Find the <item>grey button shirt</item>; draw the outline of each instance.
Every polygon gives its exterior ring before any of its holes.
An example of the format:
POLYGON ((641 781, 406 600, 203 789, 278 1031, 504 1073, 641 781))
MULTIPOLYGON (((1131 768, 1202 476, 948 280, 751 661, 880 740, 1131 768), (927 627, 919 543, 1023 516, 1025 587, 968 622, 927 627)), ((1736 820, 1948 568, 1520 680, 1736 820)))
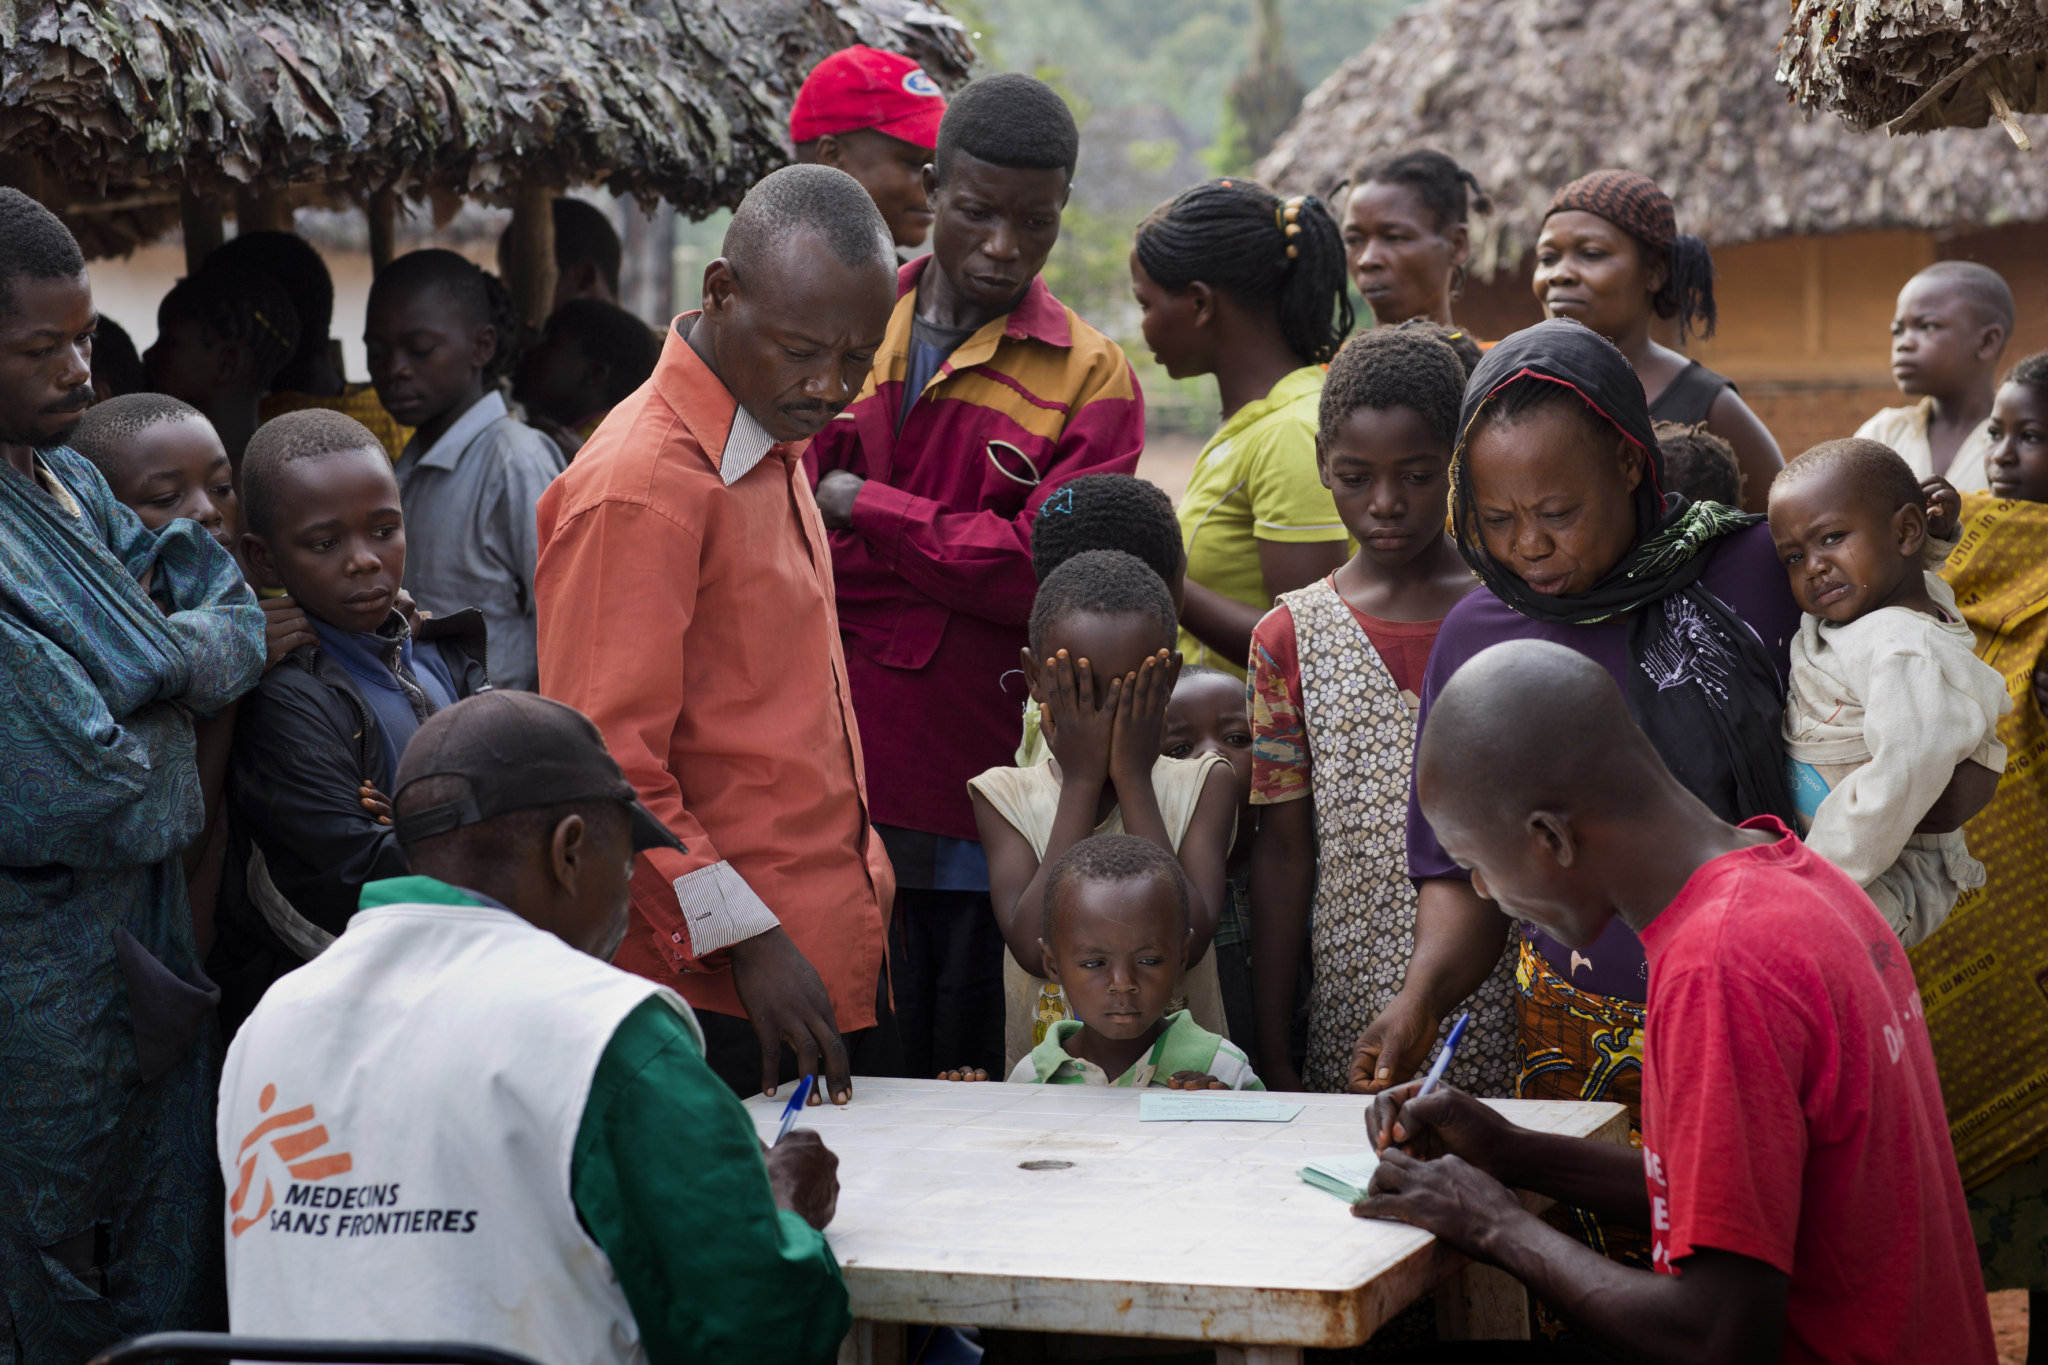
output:
POLYGON ((394 467, 401 491, 407 547, 404 585, 422 608, 442 615, 472 606, 480 608, 488 625, 488 673, 493 687, 537 691, 538 673, 533 580, 537 555, 535 508, 539 496, 566 465, 556 445, 544 435, 512 417, 501 394, 493 390, 465 412, 431 448, 423 451, 415 435, 394 467))

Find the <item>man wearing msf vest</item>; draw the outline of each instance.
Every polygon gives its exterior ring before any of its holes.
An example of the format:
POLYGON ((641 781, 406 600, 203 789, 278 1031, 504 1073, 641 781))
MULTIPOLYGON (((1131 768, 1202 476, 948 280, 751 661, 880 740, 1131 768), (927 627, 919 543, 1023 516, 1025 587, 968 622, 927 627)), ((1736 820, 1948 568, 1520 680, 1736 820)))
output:
POLYGON ((232 1330, 262 1336, 470 1340, 558 1365, 830 1361, 850 1325, 847 1292, 821 1231, 835 1211, 837 1157, 802 1128, 765 1152, 743 1107, 707 1066, 693 1010, 666 987, 607 965, 627 927, 634 854, 679 843, 640 802, 589 719, 571 707, 524 692, 486 692, 440 712, 421 727, 397 769, 393 815, 414 875, 366 885, 359 912, 333 946, 271 989, 234 1040, 222 1080, 216 1145, 228 1193, 227 1262, 232 1330))

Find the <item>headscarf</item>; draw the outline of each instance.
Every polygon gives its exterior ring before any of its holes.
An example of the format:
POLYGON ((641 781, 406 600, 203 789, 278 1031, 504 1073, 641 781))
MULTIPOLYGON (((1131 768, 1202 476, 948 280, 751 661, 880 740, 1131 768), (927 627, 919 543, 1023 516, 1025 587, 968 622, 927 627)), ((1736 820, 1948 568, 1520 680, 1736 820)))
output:
POLYGON ((1460 552, 1488 589, 1517 612, 1536 621, 1584 626, 1626 615, 1627 701, 1631 712, 1676 778, 1724 819, 1735 821, 1767 813, 1793 819, 1785 784, 1781 731, 1783 684, 1759 637, 1698 581, 1715 540, 1758 524, 1763 518, 1662 492, 1662 461, 1640 381, 1621 353, 1605 339, 1572 320, 1550 320, 1505 338, 1488 353, 1466 387, 1451 470, 1453 531, 1460 552), (1549 383, 1566 387, 1645 455, 1645 473, 1634 493, 1637 539, 1623 558, 1586 592, 1561 597, 1537 593, 1487 551, 1477 525, 1474 494, 1464 466, 1470 434, 1482 409, 1515 385, 1549 383))
POLYGON ((1557 190, 1545 211, 1544 220, 1558 212, 1577 211, 1589 213, 1616 225, 1643 243, 1666 268, 1666 282, 1652 301, 1658 316, 1679 319, 1681 333, 1711 337, 1718 317, 1712 286, 1714 271, 1709 248, 1700 238, 1677 232, 1675 206, 1669 195, 1650 178, 1633 171, 1607 168, 1584 175, 1557 190))

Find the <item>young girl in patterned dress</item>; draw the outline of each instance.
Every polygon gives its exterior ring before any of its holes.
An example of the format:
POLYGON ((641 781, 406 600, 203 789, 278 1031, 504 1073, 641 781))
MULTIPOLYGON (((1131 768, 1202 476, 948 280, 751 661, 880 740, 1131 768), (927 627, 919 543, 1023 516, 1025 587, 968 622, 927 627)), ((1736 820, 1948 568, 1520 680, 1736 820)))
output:
MULTIPOLYGON (((1405 822, 1418 693, 1441 619, 1477 582, 1444 532, 1450 460, 1467 369, 1451 332, 1419 322, 1360 334, 1334 360, 1321 397, 1318 469, 1359 552, 1328 578, 1282 596, 1253 634, 1250 688, 1254 737, 1253 804, 1264 806, 1251 874, 1253 978, 1259 1068, 1270 1089, 1333 1091, 1366 1088, 1352 1070, 1353 1042, 1402 985, 1413 950, 1416 894, 1405 870, 1405 822), (1287 1044, 1297 971, 1306 938, 1313 971, 1305 1075, 1296 1075, 1287 1044)), ((1466 1005, 1475 1016, 1447 1079, 1481 1097, 1512 1095, 1517 1067, 1511 955, 1466 1005)))

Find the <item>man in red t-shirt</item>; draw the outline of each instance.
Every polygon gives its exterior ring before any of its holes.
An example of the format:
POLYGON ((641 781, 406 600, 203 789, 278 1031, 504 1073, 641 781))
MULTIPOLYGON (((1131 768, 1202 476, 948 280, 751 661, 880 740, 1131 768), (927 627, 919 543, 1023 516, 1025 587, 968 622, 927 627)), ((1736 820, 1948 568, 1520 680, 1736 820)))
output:
POLYGON ((1408 1221, 1517 1276, 1594 1341, 1646 1360, 1992 1362, 1995 1356, 1986 1300, 1915 980, 1894 934, 1858 887, 1769 816, 1729 826, 1675 781, 1628 714, 1620 692, 1601 666, 1557 644, 1523 640, 1486 649, 1460 668, 1439 696, 1417 749, 1419 800, 1447 852, 1474 875, 1474 889, 1568 945, 1589 945, 1617 914, 1640 936, 1650 965, 1640 1151, 1527 1131, 1447 1087, 1420 1099, 1416 1082, 1380 1095, 1368 1119, 1382 1162, 1358 1215, 1408 1221), (1655 1274, 1612 1263, 1526 1212, 1508 1187, 1532 1190, 1653 1234, 1655 1274))

